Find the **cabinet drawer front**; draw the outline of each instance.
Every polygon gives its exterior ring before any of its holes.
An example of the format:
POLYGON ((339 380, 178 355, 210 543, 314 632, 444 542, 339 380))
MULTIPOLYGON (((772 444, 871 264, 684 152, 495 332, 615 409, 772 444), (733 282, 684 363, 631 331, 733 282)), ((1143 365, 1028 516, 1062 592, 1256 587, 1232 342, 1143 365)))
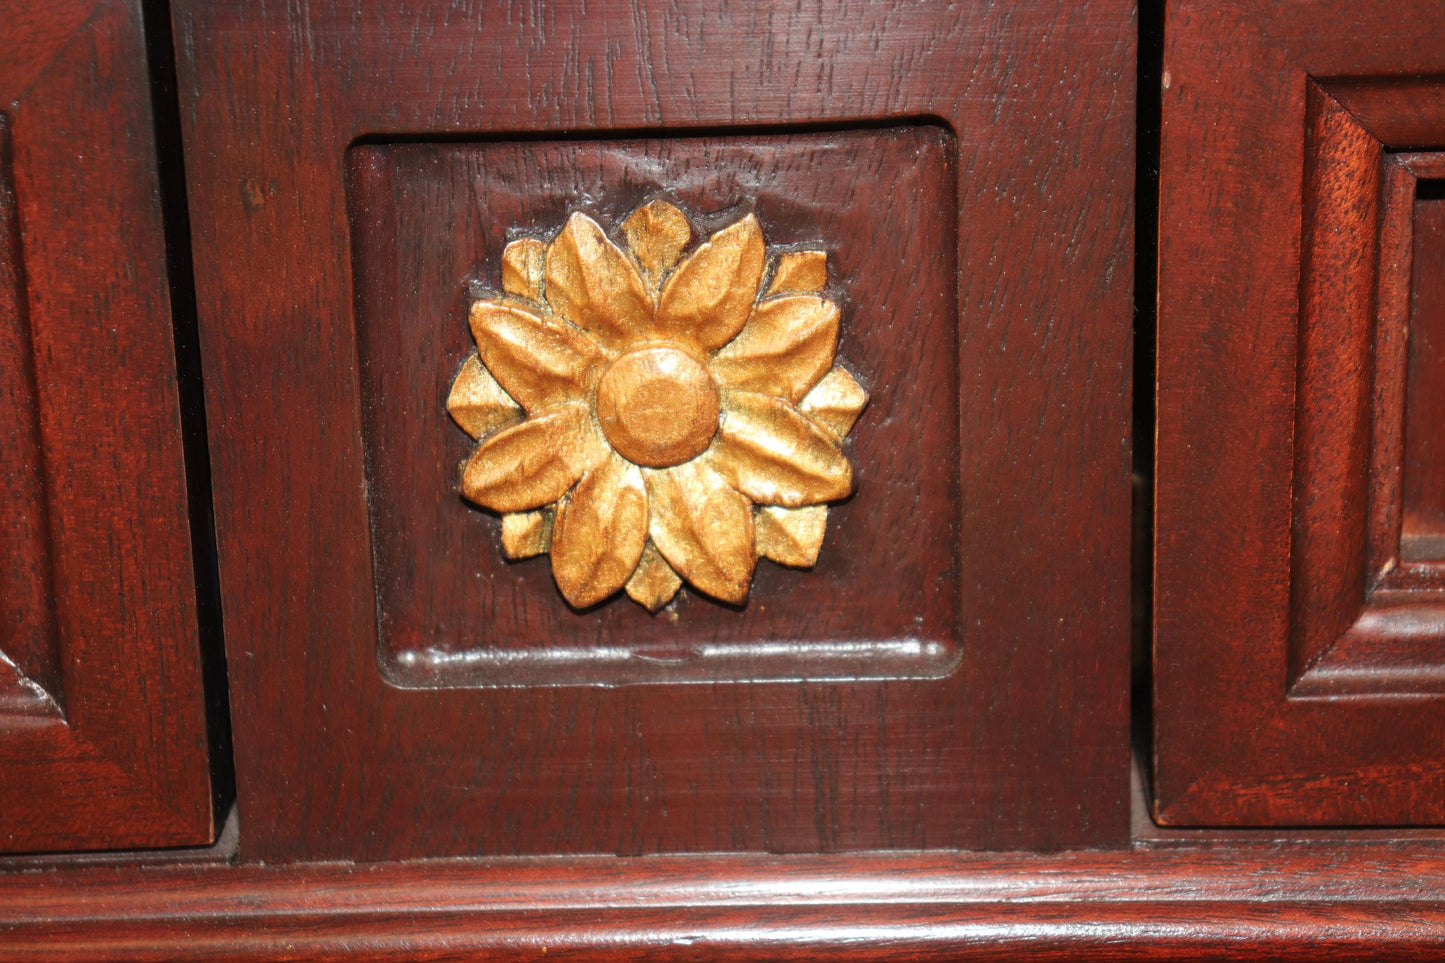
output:
POLYGON ((1437 536, 1442 470, 1438 455, 1440 297, 1445 244, 1439 186, 1445 176, 1445 26, 1438 3, 1408 3, 1367 11, 1344 3, 1236 5, 1183 0, 1172 5, 1166 42, 1161 191, 1156 591, 1156 817, 1171 824, 1240 825, 1436 824, 1445 819, 1445 562, 1437 536))
POLYGON ((147 70, 139 2, 63 2, 44 6, 6 3, 0 13, 7 25, 6 61, 0 65, 0 292, 0 405, 5 409, 0 461, 0 544, 6 567, 0 585, 0 851, 29 851, 195 845, 212 839, 212 806, 176 373, 147 70))
POLYGON ((340 12, 187 1, 177 5, 178 45, 245 846, 265 857, 1061 846, 1118 842, 1126 834, 1130 231, 1133 19, 1123 2, 1069 20, 1048 4, 723 10, 663 3, 529 14, 428 3, 340 12), (698 372, 685 395, 705 408, 696 438, 663 390, 660 423, 638 415, 656 370, 641 354, 698 372))

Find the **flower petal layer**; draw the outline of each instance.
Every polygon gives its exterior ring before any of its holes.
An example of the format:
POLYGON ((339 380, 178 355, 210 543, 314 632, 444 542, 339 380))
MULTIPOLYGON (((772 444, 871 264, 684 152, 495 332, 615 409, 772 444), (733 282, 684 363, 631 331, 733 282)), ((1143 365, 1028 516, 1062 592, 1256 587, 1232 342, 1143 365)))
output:
POLYGON ((587 374, 599 365, 602 356, 597 344, 580 329, 545 318, 519 305, 481 299, 472 305, 469 320, 482 362, 512 398, 530 413, 555 403, 577 399, 584 393, 587 374))
POLYGON ((826 529, 828 508, 824 504, 793 509, 771 506, 761 506, 755 514, 756 542, 757 554, 783 565, 794 567, 807 568, 815 564, 820 552, 826 529))
POLYGON ((533 557, 548 552, 551 538, 551 516, 545 511, 510 512, 503 516, 502 531, 503 554, 509 559, 518 560, 533 557))
POLYGON ((635 571, 625 586, 627 594, 635 601, 654 613, 670 602, 682 585, 682 580, 658 551, 654 544, 649 540, 635 571))
POLYGON ((639 265, 644 282, 655 298, 663 278, 674 266, 691 239, 692 229, 687 219, 678 208, 665 201, 653 201, 637 209, 624 222, 621 228, 629 249, 639 265))
POLYGON ((514 296, 538 302, 543 301, 544 287, 546 244, 542 241, 534 238, 524 238, 509 243, 504 250, 502 260, 502 285, 505 292, 514 296))
POLYGON ((832 363, 837 344, 839 310, 834 302, 814 295, 790 295, 766 300, 757 305, 749 322, 737 337, 717 354, 709 367, 722 385, 736 389, 770 394, 796 403, 821 379, 832 363))
POLYGON ((825 251, 801 251, 785 253, 780 256, 767 294, 772 295, 794 292, 819 292, 826 286, 827 272, 825 251))
POLYGON ((798 408, 808 416, 836 434, 839 439, 846 436, 867 404, 869 395, 847 370, 841 367, 834 367, 802 400, 798 408))
POLYGON ((614 454, 587 473, 559 504, 554 522, 551 552, 553 577, 568 603, 580 609, 596 604, 623 587, 635 571, 648 539, 648 501, 641 470, 614 454))
POLYGON ((667 279, 660 296, 655 324, 657 334, 690 342, 705 350, 713 350, 727 343, 741 330, 757 297, 764 265, 764 240, 756 217, 751 214, 718 232, 686 258, 667 279))
POLYGON ((651 518, 650 529, 653 541, 664 558, 687 581, 709 595, 728 602, 742 603, 746 598, 756 558, 752 512, 748 500, 707 467, 701 458, 670 468, 646 473, 651 518))
POLYGON ((522 417, 523 411, 480 362, 476 354, 467 358, 451 388, 446 404, 447 410, 455 422, 472 437, 479 440, 502 426, 522 417))
POLYGON ((533 510, 557 500, 582 476, 611 452, 595 427, 585 404, 567 404, 549 408, 493 435, 479 446, 465 467, 461 485, 462 494, 475 503, 503 513, 533 510))
POLYGON ((731 392, 724 397, 724 414, 715 444, 704 457, 734 487, 756 503, 796 507, 841 499, 851 493, 852 473, 850 465, 829 434, 791 405, 772 396, 745 392, 731 392))
POLYGON ((545 290, 547 301, 557 315, 572 322, 592 335, 607 349, 619 350, 648 324, 653 310, 652 301, 632 260, 610 241, 597 223, 579 211, 573 214, 548 249, 545 264, 545 290))

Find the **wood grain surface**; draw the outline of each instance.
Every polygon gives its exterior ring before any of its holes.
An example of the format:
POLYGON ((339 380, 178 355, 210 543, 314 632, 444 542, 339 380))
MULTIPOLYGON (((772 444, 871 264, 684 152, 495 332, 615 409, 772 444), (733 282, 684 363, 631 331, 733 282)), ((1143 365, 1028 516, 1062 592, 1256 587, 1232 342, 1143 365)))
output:
POLYGON ((1400 188, 1398 151, 1445 145, 1445 109, 1436 77, 1445 72, 1439 5, 1422 1, 1368 9, 1341 3, 1243 3, 1179 0, 1169 5, 1164 67, 1155 500, 1155 816, 1173 825, 1388 825, 1440 823, 1445 817, 1445 711, 1441 605, 1433 591, 1389 591, 1399 547, 1398 449, 1405 406, 1405 316, 1395 308, 1410 289, 1407 234, 1388 210, 1400 188))
MULTIPOLYGON (((1126 834, 1130 248, 1133 14, 1123 0, 1064 10, 1049 2, 895 5, 867 2, 742 9, 691 3, 605 3, 578 10, 423 2, 350 9, 187 1, 174 5, 236 743, 243 858, 392 858, 416 855, 957 847, 1055 847, 1120 843, 1126 834), (959 570, 926 573, 954 583, 960 610, 960 669, 943 681, 546 688, 398 690, 379 672, 374 560, 352 256, 344 175, 347 148, 358 142, 747 134, 895 125, 925 117, 957 138, 956 204, 932 215, 956 220, 958 442, 907 454, 916 465, 960 452, 970 492, 957 518, 959 570)), ((832 239, 840 251, 902 245, 901 238, 871 232, 832 239)), ((415 432, 455 430, 437 420, 435 397, 410 422, 415 432)), ((866 200, 881 222, 896 199, 884 189, 866 200)), ((880 591, 869 604, 888 610, 899 600, 880 591)), ((796 635, 818 613, 795 609, 796 635)), ((434 279, 454 299, 453 275, 434 279)))
POLYGON ((1429 960, 1445 952, 1445 861, 1438 847, 1406 851, 1395 845, 1273 845, 1152 852, 821 857, 682 857, 464 861, 358 866, 348 864, 52 872, 0 877, 0 951, 7 960, 409 960, 577 959, 596 960, 1239 960, 1429 960))
MULTIPOLYGON (((1408 355, 1405 400, 1406 423, 1404 433, 1401 552, 1406 561, 1445 561, 1445 383, 1438 375, 1445 367, 1445 194, 1440 190, 1445 180, 1420 180, 1414 197, 1408 355)), ((1445 153, 1427 157, 1437 178, 1445 176, 1445 153)))
POLYGON ((43 712, 11 712, 15 703, 0 693, 0 851, 35 851, 199 844, 211 840, 212 808, 184 468, 149 88, 139 3, 108 2, 2 3, 7 55, 0 65, 1 140, 0 246, 0 359, 7 442, 1 461, 6 575, 0 582, 6 653, 44 696, 43 712), (14 632, 31 640, 13 651, 14 632))
POLYGON ((400 685, 592 684, 652 681, 944 676, 959 664, 958 540, 961 505, 989 485, 960 461, 954 218, 956 176, 953 137, 934 124, 861 131, 751 137, 518 143, 366 145, 353 149, 349 166, 361 397, 382 665, 400 685), (726 223, 743 204, 754 206, 770 245, 831 247, 832 289, 846 304, 838 355, 874 390, 870 405, 846 446, 855 470, 856 495, 830 511, 828 541, 817 565, 808 573, 760 563, 747 606, 724 606, 690 592, 659 617, 621 599, 578 612, 559 596, 546 559, 508 564, 500 553, 500 518, 471 508, 458 494, 458 467, 473 445, 445 416, 443 404, 456 371, 474 346, 465 322, 470 283, 496 286, 502 248, 512 237, 557 229, 580 198, 603 223, 614 224, 660 188, 711 221, 726 223), (873 201, 892 189, 900 200, 881 210, 873 201))
MULTIPOLYGON (((1335 606, 1334 621, 1314 619, 1314 652, 1296 645, 1292 652, 1297 677, 1290 690, 1296 695, 1358 693, 1445 694, 1445 567, 1432 521, 1437 461, 1432 457, 1439 433, 1432 363, 1439 262, 1442 255, 1433 185, 1445 171, 1445 156, 1437 152, 1394 152, 1379 158, 1383 182, 1377 218, 1362 218, 1367 224, 1378 219, 1379 257, 1355 270, 1379 280, 1344 325, 1366 341, 1366 355, 1353 363, 1372 367, 1371 376, 1354 379, 1355 432, 1368 448, 1368 472, 1344 456, 1336 431, 1346 418, 1325 425, 1310 446, 1333 452, 1341 467, 1334 491, 1352 490, 1356 506, 1363 500, 1369 513, 1339 510, 1322 484, 1310 502, 1354 532, 1335 552, 1299 553, 1299 561, 1313 563, 1295 582, 1317 580, 1332 586, 1342 604, 1335 606)), ((1329 342, 1350 340, 1323 334, 1323 358, 1347 353, 1329 351, 1329 342)), ((1310 488, 1309 474, 1300 473, 1295 484, 1301 491, 1310 488)))
POLYGON ((0 605, 4 605, 0 633, 0 714, 60 715, 60 657, 56 637, 52 566, 33 352, 25 303, 27 295, 14 190, 12 153, 8 121, 0 114, 0 396, 7 414, 2 427, 4 445, 0 449, 0 554, 8 561, 0 570, 0 605))

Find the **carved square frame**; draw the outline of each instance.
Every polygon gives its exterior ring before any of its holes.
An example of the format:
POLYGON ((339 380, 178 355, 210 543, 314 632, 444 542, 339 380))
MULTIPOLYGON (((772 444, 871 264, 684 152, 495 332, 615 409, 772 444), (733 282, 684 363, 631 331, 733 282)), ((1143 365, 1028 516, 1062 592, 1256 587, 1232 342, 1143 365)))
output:
MULTIPOLYGON (((1410 226, 1416 179, 1435 176, 1445 129, 1445 54, 1430 63, 1392 62, 1390 44, 1363 51, 1358 36, 1383 25, 1310 22, 1234 4, 1176 0, 1169 8, 1162 143, 1154 601, 1154 816, 1173 825, 1315 825, 1433 823, 1445 820, 1445 685, 1445 621, 1433 566, 1399 563, 1401 442, 1404 417, 1410 226)), ((1390 9, 1390 29, 1441 35, 1438 7, 1414 1, 1390 9)))
MULTIPOLYGON (((1292 560, 1291 695, 1298 697, 1352 693, 1445 693, 1445 564, 1402 558, 1404 440, 1414 237, 1413 217, 1418 181, 1445 176, 1445 154, 1428 152, 1393 153, 1322 84, 1310 89, 1311 140, 1301 334, 1292 560)), ((1346 100, 1354 85, 1336 85, 1346 100)), ((1367 109, 1399 109, 1388 102, 1367 109)))

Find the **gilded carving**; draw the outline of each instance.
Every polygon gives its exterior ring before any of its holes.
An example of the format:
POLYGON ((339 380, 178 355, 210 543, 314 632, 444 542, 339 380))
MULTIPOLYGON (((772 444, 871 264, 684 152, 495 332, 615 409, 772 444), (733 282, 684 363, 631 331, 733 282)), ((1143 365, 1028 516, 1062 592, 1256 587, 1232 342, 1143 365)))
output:
POLYGON ((797 568, 814 565, 823 542, 828 504, 852 492, 852 467, 840 444, 867 403, 867 393, 845 369, 834 365, 840 308, 826 293, 827 263, 825 251, 785 251, 770 260, 758 219, 750 213, 694 244, 694 228, 678 207, 656 200, 635 210, 620 226, 620 246, 589 216, 576 211, 550 242, 528 237, 510 243, 502 256, 501 291, 473 302, 468 319, 479 353, 466 359, 446 403, 453 420, 479 443, 462 471, 461 492, 470 501, 503 514, 502 550, 513 559, 549 553, 555 582, 568 602, 579 609, 601 602, 621 589, 652 612, 669 603, 684 581, 717 600, 744 603, 758 556, 797 568))

